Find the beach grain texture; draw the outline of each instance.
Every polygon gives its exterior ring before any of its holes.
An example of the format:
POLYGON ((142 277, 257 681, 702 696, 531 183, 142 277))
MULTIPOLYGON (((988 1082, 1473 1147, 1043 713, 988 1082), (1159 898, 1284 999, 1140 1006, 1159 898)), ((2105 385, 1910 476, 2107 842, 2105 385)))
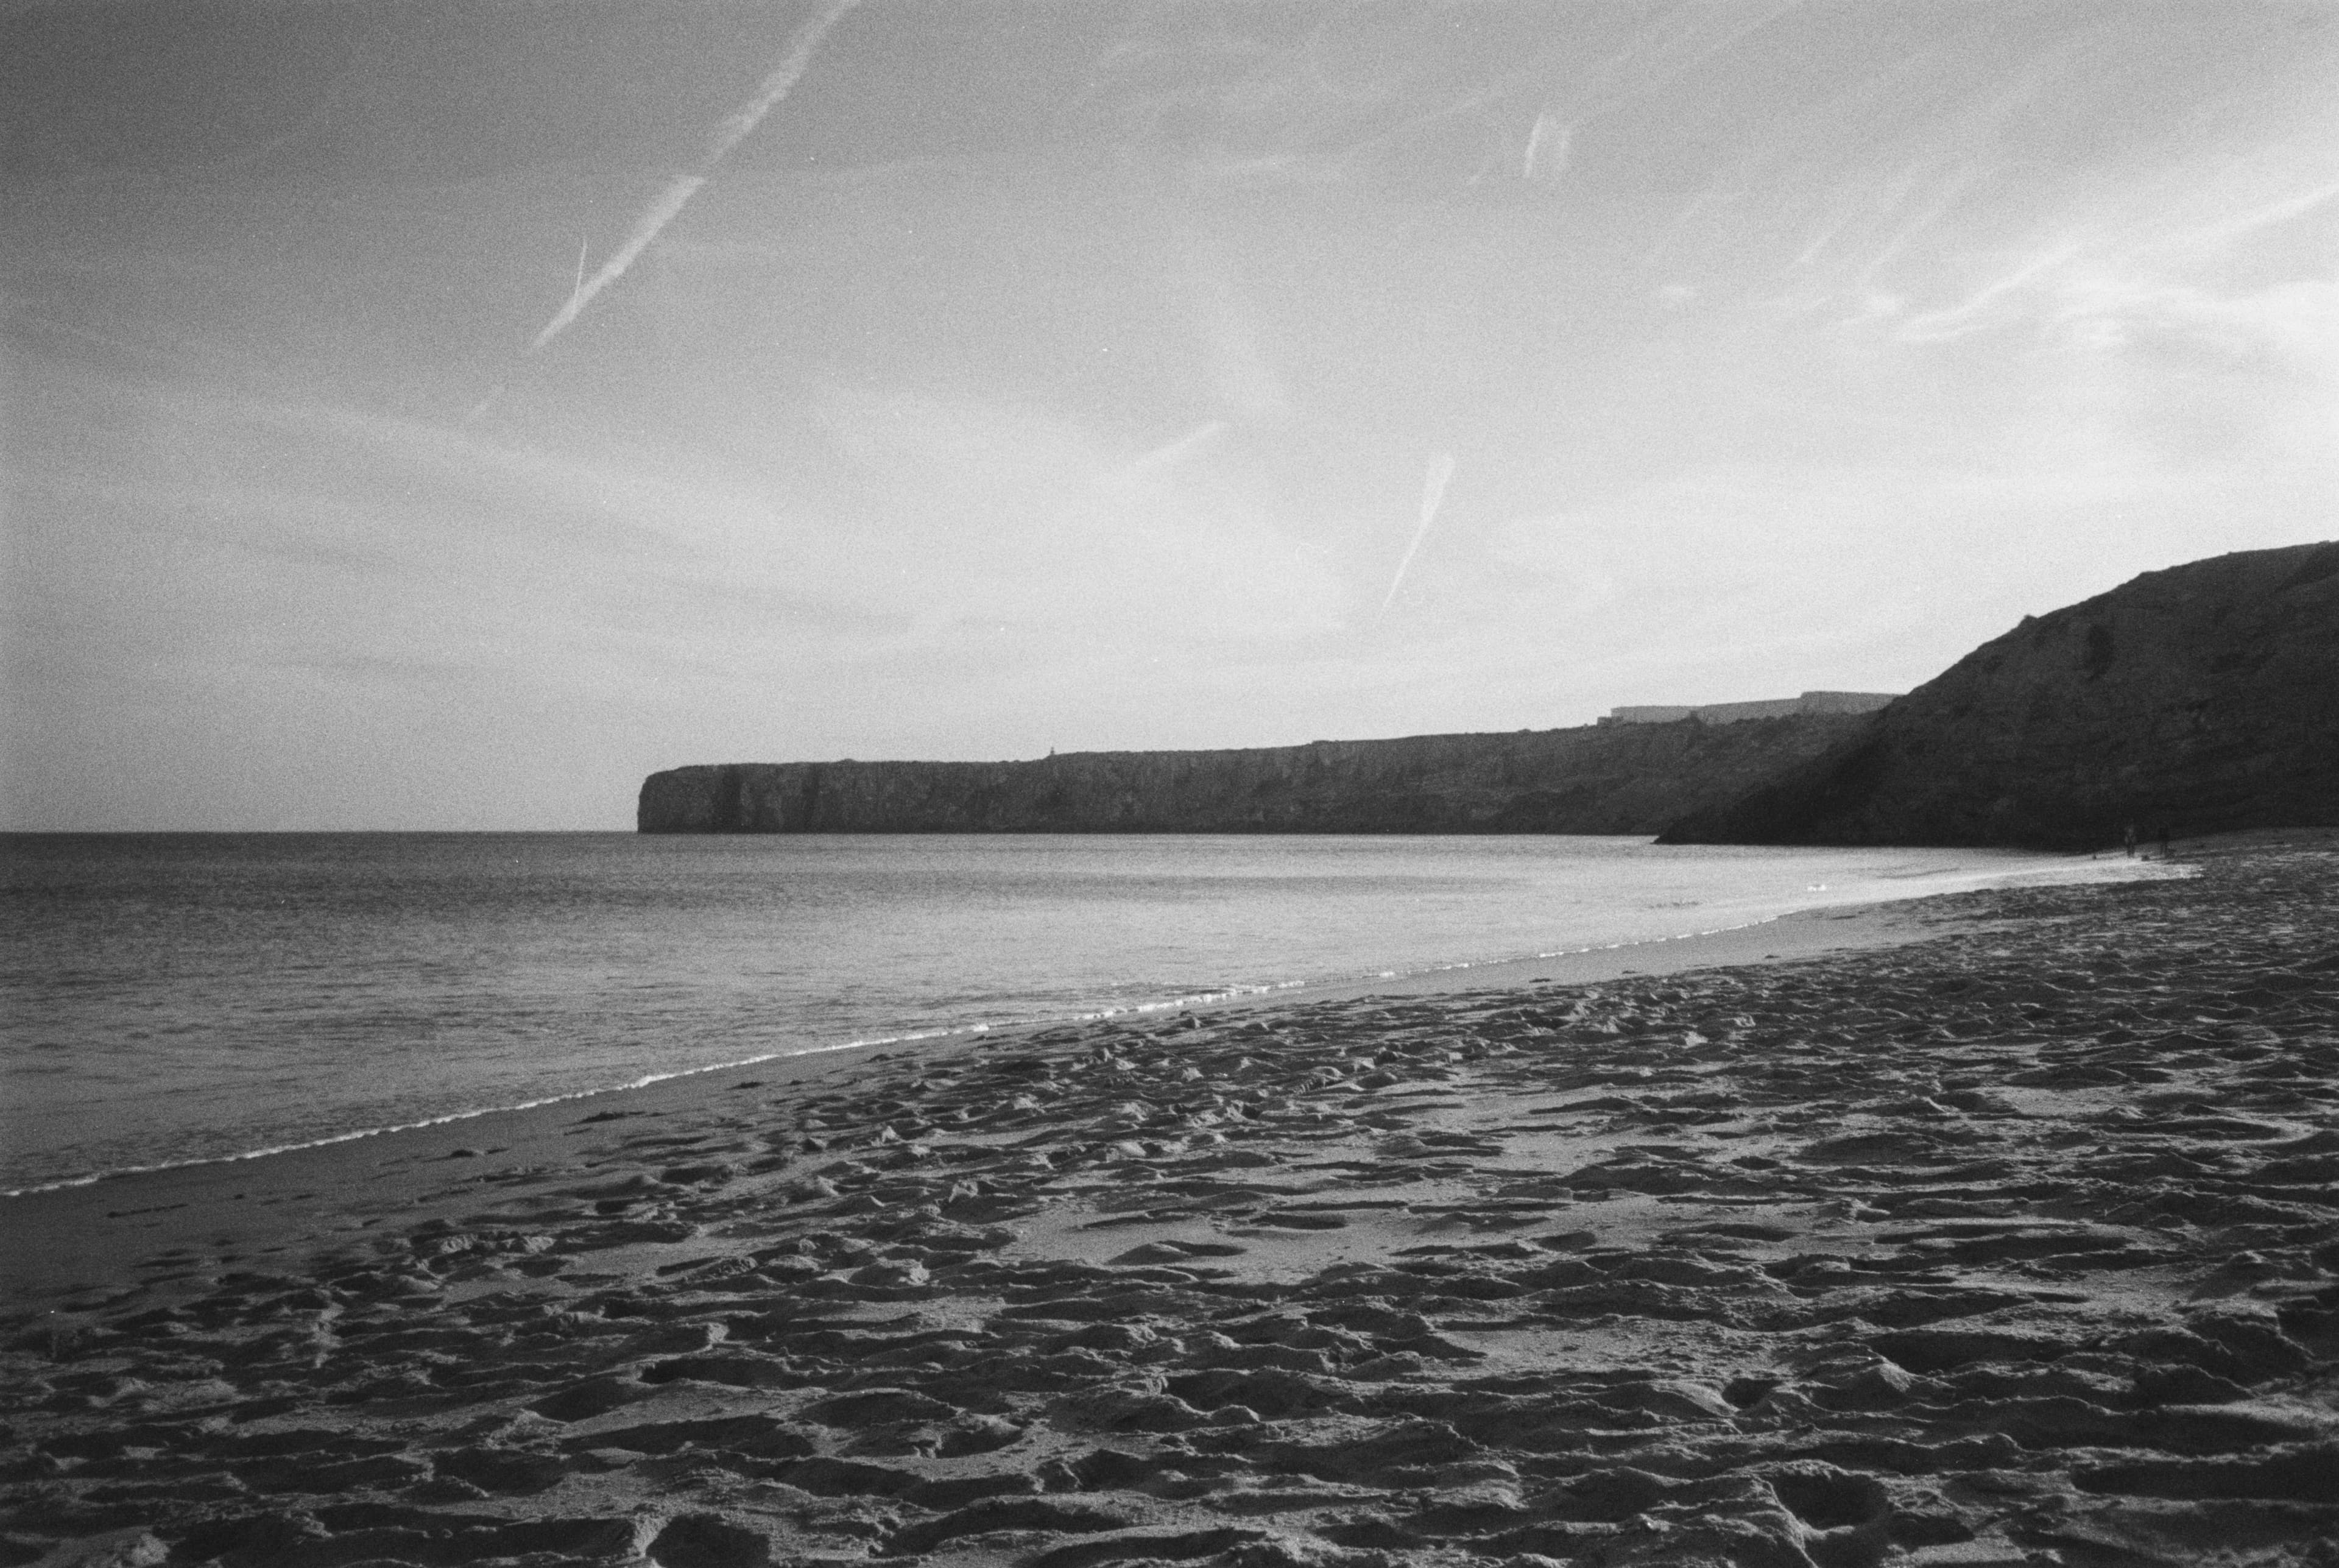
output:
POLYGON ((1554 971, 1409 995, 1354 994, 992 1037, 939 1052, 781 1061, 736 1075, 287 1157, 10 1200, 12 1229, 116 1225, 103 1252, 28 1245, 6 1332, 0 1563, 319 1564, 916 1563, 1067 1568, 1119 1563, 1311 1564, 2333 1564, 2339 1543, 2339 833, 2251 834, 2194 847, 2195 878, 1964 893, 1903 908, 1885 946, 1595 979, 1554 971))

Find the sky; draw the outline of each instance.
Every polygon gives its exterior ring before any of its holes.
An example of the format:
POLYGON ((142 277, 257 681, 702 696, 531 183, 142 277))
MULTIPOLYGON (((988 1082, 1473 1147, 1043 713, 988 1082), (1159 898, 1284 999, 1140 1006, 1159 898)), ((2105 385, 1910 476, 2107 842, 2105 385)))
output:
POLYGON ((689 762, 1042 756, 1051 750, 1233 746, 1585 724, 1612 706, 1913 687, 2018 620, 2186 559, 2339 535, 2339 5, 2317 3, 1252 3, 791 0, 17 0, 0 17, 0 829, 627 828, 643 774, 689 762))

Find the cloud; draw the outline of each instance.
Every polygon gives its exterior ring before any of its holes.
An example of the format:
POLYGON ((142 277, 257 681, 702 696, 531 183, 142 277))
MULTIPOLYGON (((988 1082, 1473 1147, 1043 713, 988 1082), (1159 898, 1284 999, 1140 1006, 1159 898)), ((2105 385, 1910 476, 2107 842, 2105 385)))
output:
POLYGON ((1855 642, 1887 629, 1923 638, 1935 669, 2018 616, 2110 587, 2138 571, 2230 549, 2296 542, 2285 518, 2290 498, 2267 495, 2249 464, 2185 469, 2150 468, 2123 451, 2107 460, 2089 451, 2058 451, 2049 461, 1987 464, 1709 464, 1648 480, 1592 504, 1513 518, 1489 549, 1496 566, 1562 587, 1569 614, 1641 630, 1638 640, 1721 652, 1739 639, 1757 646, 1775 628, 1823 641, 1855 642), (1652 639, 1644 628, 1660 616, 1664 636, 1652 639))
POLYGON ((1185 434, 1144 453, 1132 461, 1116 476, 1117 482, 1123 484, 1140 479, 1181 461, 1227 431, 1229 427, 1224 419, 1210 419, 1185 434))
MULTIPOLYGON (((1040 617, 1068 630, 1275 645, 1321 633, 1339 625, 1346 597, 1336 578, 1296 545, 1275 518, 1219 477, 1192 473, 1160 447, 1137 459, 1064 418, 1032 409, 832 385, 820 392, 818 417, 878 492, 877 508, 913 544, 943 608, 952 617, 1040 617)), ((1215 436, 1208 423, 1171 445, 1190 449, 1215 436)))
POLYGON ((1295 410, 1290 392, 1260 348, 1251 310, 1229 264, 1198 241, 1188 242, 1189 278, 1197 302, 1199 330, 1208 350, 1212 388, 1222 406, 1243 421, 1255 426, 1274 426, 1290 419, 1295 410))
POLYGON ((1894 331, 1902 341, 1919 342, 1944 340, 1992 326, 1998 306, 2018 291, 2029 288, 2081 255, 2081 245, 2068 241, 2053 244, 2018 262, 1955 305, 1904 316, 1894 331))
POLYGON ((95 421, 154 429, 166 438, 133 452, 54 453, 15 482, 35 567, 73 605, 89 600, 93 562, 116 551, 177 562, 173 570, 131 573, 104 599, 93 624, 113 626, 127 659, 167 634, 183 664, 277 662, 313 666, 337 647, 394 662, 424 652, 521 666, 614 669, 634 656, 696 656, 747 669, 807 653, 851 657, 903 636, 908 622, 888 581, 914 565, 908 553, 809 527, 786 498, 696 460, 618 449, 575 454, 345 404, 270 400, 158 384, 104 382, 74 393, 95 421), (208 602, 184 590, 209 581, 208 602))

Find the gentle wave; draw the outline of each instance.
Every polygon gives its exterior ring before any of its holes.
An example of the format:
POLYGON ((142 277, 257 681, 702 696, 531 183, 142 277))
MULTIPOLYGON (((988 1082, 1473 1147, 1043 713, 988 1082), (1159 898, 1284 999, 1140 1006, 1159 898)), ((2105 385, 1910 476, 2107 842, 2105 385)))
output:
POLYGON ((1083 1011, 867 1039, 770 1052, 667 1072, 646 1074, 627 1081, 510 1103, 469 1109, 416 1120, 367 1128, 306 1140, 195 1159, 133 1165, 0 1192, 0 1199, 86 1187, 113 1178, 242 1162, 465 1121, 642 1090, 662 1083, 748 1068, 774 1061, 1007 1031, 1034 1031, 1311 990, 1327 989, 1370 980, 1399 979, 1654 945, 1754 928, 1785 917, 1776 914, 1760 921, 1626 942, 1554 950, 1512 957, 1454 962, 1409 971, 1382 971, 1332 979, 1295 980, 1226 989, 1083 1011))
MULTIPOLYGON (((40 1176, 0 1192, 11 1198, 154 1171, 223 1165, 651 1087, 710 1072, 727 1072, 775 1061, 895 1046, 913 1046, 939 1039, 960 1039, 1011 1030, 1041 1030, 1102 1019, 1135 1016, 1384 981, 1399 981, 1409 976, 1429 976, 1539 960, 1561 960, 1587 952, 1613 952, 1772 923, 1788 912, 1878 902, 2005 884, 2026 884, 2026 883, 2070 883, 2070 880, 2126 880, 2137 875, 2182 875, 2187 870, 2154 862, 2072 862, 2072 859, 2056 859, 2056 862, 2021 862, 2021 859, 1999 858, 1982 864, 1958 863, 1959 858, 1945 852, 1921 852, 1918 858, 1935 863, 1909 865, 1906 854, 1890 854, 1890 856, 1869 856, 1867 862, 1861 862, 1859 855, 1829 857, 1826 853, 1795 862, 1794 856, 1783 856, 1787 863, 1826 863, 1844 869, 1849 887, 1835 887, 1828 883, 1811 883, 1799 894, 1784 894, 1774 883, 1768 884, 1772 891, 1752 897, 1754 903, 1766 903, 1766 913, 1728 923, 1646 936, 1627 936, 1620 941, 1591 941, 1524 952, 1515 948, 1494 956, 1360 970, 1361 971, 1337 971, 1337 964, 1333 964, 1333 971, 1327 973, 1321 966, 1324 957, 1331 957, 1331 948, 1324 948, 1324 933, 1317 931, 1317 973, 1306 977, 1189 989, 1108 1005, 1044 1006, 1035 1011, 1008 1011, 1008 1017, 982 1018, 982 1021, 944 1021, 936 1027, 853 1034, 841 1041, 816 1041, 816 1039, 799 1039, 780 1048, 745 1051, 713 1061, 666 1067, 656 1072, 622 1072, 622 1061, 610 1060, 606 1065, 620 1067, 620 1072, 594 1082, 591 1050, 598 1050, 598 1056, 622 1056, 622 1050, 614 1050, 609 1039, 619 1037, 629 1042, 629 1053, 641 1054, 641 1041, 666 1041, 666 1054, 673 1050, 676 1039, 693 1036, 718 1040, 720 1030, 704 1030, 690 1016, 656 1016, 637 1011, 614 1020, 620 1027, 599 1039, 585 1039, 588 1056, 553 1056, 540 1062, 530 1055, 516 1066, 512 1058, 479 1058, 492 1072, 480 1073, 472 1069, 472 1077, 480 1077, 474 1088, 488 1090, 470 1105, 455 1105, 454 1109, 434 1109, 419 1116, 385 1118, 352 1130, 325 1130, 305 1137, 265 1139, 262 1126, 252 1126, 252 1132, 263 1134, 245 1149, 190 1154, 187 1159, 90 1160, 94 1169, 40 1180, 40 1176), (559 1093, 538 1093, 538 1095, 497 1095, 490 1079, 519 1077, 521 1070, 559 1078, 559 1074, 569 1074, 573 1086, 566 1086, 559 1093), (1791 905, 1780 909, 1780 900, 1791 905), (1873 863, 1878 858, 1890 863, 1873 863), (587 1081, 577 1081, 577 1079, 587 1079, 587 1081)), ((370 1002, 370 1011, 353 1026, 333 1012, 313 1013, 313 1027, 309 1034, 300 1034, 298 1041, 317 1060, 306 1068, 309 1077, 297 1077, 301 1062, 290 1062, 284 1072, 295 1072, 295 1077, 285 1077, 283 1101, 312 1111, 321 1121, 330 1121, 334 1105, 334 1065, 346 1060, 361 1072, 374 1072, 378 1065, 366 1052, 379 1053, 384 1046, 372 1046, 372 1039, 398 1037, 398 1028, 395 1028, 395 1017, 419 1018, 426 1023, 452 1021, 466 1029, 478 1022, 475 1013, 490 1013, 499 1008, 498 1019, 509 1026, 510 1022, 527 1022, 530 1026, 540 1021, 548 1028, 567 1022, 574 1029, 583 1014, 578 1011, 538 1006, 534 1010, 510 994, 510 976, 502 971, 482 971, 463 981, 463 985, 436 997, 431 997, 435 1009, 421 1009, 421 997, 408 997, 392 1010, 370 1002), (340 1044, 334 1029, 367 1028, 375 1034, 356 1034, 348 1044, 340 1044), (360 1056, 331 1058, 330 1050, 358 1050, 360 1056), (322 1044, 306 1044, 311 1039, 322 1039, 322 1044), (317 1077, 321 1070, 330 1070, 328 1077, 317 1077), (328 1056, 318 1058, 318 1050, 328 1050, 328 1056)), ((1461 871, 1477 871, 1484 876, 1490 863, 1502 875, 1487 883, 1487 894, 1474 894, 1479 902, 1462 906, 1462 916, 1485 920, 1485 915, 1474 915, 1474 911, 1497 912, 1499 919, 1485 925, 1487 933, 1520 923, 1520 908, 1530 908, 1530 911, 1540 911, 1536 901, 1565 891, 1564 883, 1525 884, 1525 892, 1518 892, 1520 867, 1534 871, 1536 866, 1552 866, 1577 875, 1614 875, 1617 866, 1635 859, 1635 845, 1614 845, 1609 840, 1593 840, 1590 845, 1520 847, 1505 856, 1493 856, 1488 863, 1485 845, 1396 845, 1396 856, 1406 856, 1446 881, 1461 871)), ((653 975, 656 987, 706 985, 706 977, 692 976, 692 961, 704 957, 696 945, 700 931, 720 933, 718 927, 643 927, 640 919, 592 907, 599 941, 612 941, 626 946, 633 965, 629 969, 610 969, 597 973, 603 985, 643 985, 653 975), (632 943, 665 940, 666 946, 633 955, 632 943)), ((1291 883, 1288 868, 1346 868, 1366 863, 1366 867, 1378 865, 1393 855, 1388 844, 1351 852, 1318 845, 1233 845, 1233 847, 1205 847, 1205 856, 1219 856, 1207 868, 1218 868, 1268 865, 1270 868, 1284 868, 1283 883, 1291 883)), ((350 944, 333 951, 324 947, 303 962, 276 962, 272 969, 252 968, 252 981, 244 981, 263 991, 267 985, 281 985, 288 973, 318 973, 318 976, 361 976, 360 988, 393 989, 393 1002, 402 993, 384 979, 378 952, 356 942, 356 957, 350 957, 350 944)), ((913 983, 924 983, 926 973, 919 971, 919 961, 893 954, 891 960, 872 960, 853 942, 824 956, 827 970, 811 976, 818 981, 822 972, 841 977, 823 983, 870 986, 870 972, 882 977, 878 1006, 897 1006, 886 998, 899 996, 903 983, 913 980, 913 983)), ((1012 992, 1012 985, 1002 991, 1002 983, 1009 977, 1007 970, 983 967, 999 962, 975 952, 972 958, 955 948, 944 948, 957 991, 950 1001, 935 1001, 935 1011, 982 1011, 984 1001, 1002 1001, 1012 992)), ((1039 854, 1021 854, 992 844, 956 851, 964 862, 952 862, 952 851, 941 852, 941 859, 935 859, 935 852, 926 852, 926 860, 963 869, 974 865, 980 875, 966 883, 966 887, 981 887, 985 897, 996 901, 994 883, 1000 867, 1007 873, 1012 883, 1019 866, 1072 854, 1063 847, 1041 847, 1039 854)), ((1725 894, 1717 898, 1631 901, 1625 908, 1637 908, 1643 915, 1656 915, 1661 911, 1689 911, 1689 907, 1725 913, 1731 903, 1748 903, 1731 878, 1744 876, 1747 866, 1762 869, 1774 862, 1763 862, 1762 856, 1745 856, 1742 852, 1734 862, 1728 854, 1717 857, 1721 880, 1713 888, 1725 894)), ((690 877, 678 883, 671 877, 659 890, 684 900, 676 906, 683 915, 702 915, 705 907, 701 905, 708 898, 723 892, 723 884, 704 878, 707 863, 689 863, 690 877)), ((1099 969, 1119 954, 1110 941, 1104 941, 1099 949, 1076 952, 1075 959, 1088 962, 1084 979, 1065 971, 1063 981, 1091 993, 1117 990, 1108 969, 1099 969)), ((1067 936, 1087 932, 1097 906, 1095 889, 1073 883, 1073 894, 1080 895, 1069 904, 1061 895, 1056 899, 1063 910, 1048 916, 1067 932, 1067 936)), ((592 872, 602 861, 638 877, 644 848, 626 839, 607 847, 587 847, 593 853, 585 856, 592 872)), ((1318 905, 1278 891, 1277 895, 1285 900, 1266 908, 1266 916, 1278 932, 1309 921, 1318 905)), ((1550 916, 1554 923, 1591 924, 1612 923, 1622 918, 1586 914, 1584 911, 1597 911, 1599 898, 1629 891, 1625 887, 1597 884, 1587 896, 1593 902, 1570 914, 1564 909, 1550 916)), ((202 1133, 234 1135, 234 1123, 203 1119, 202 1083, 195 1083, 196 1099, 187 1100, 187 1109, 179 1112, 187 1130, 202 1130, 202 1133)), ((454 1090, 460 1096, 460 1079, 463 1078, 473 1059, 459 1055, 467 1044, 454 1040, 455 1056, 429 1056, 437 1074, 451 1074, 454 1077, 454 1090)), ((92 988, 104 989, 100 980, 66 971, 46 976, 54 981, 54 994, 79 994, 92 988)), ((1222 941, 1217 949, 1207 944, 1181 959, 1181 964, 1239 967, 1222 941)), ((759 1017, 773 1011, 786 1013, 788 1006, 800 1006, 812 993, 798 985, 765 1000, 759 1017)), ((1255 928, 1261 911, 1223 903, 1199 903, 1199 915, 1183 915, 1192 925, 1197 919, 1206 926, 1227 908, 1235 908, 1235 912, 1250 912, 1255 928)), ((154 1087, 154 1083, 137 1081, 133 1093, 143 1093, 148 1106, 156 1100, 174 1100, 173 1088, 168 1081, 154 1087)), ((310 900, 340 894, 342 879, 340 863, 331 866, 328 885, 305 892, 310 900)), ((245 998, 245 994, 227 994, 229 1004, 255 1004, 261 1011, 281 1004, 273 992, 245 998)), ((770 862, 753 862, 753 855, 770 856, 770 850, 748 847, 748 864, 763 869, 763 866, 780 866, 796 872, 801 859, 770 859, 770 862)), ((88 1072, 119 1072, 113 1050, 94 1050, 88 1072)), ((883 849, 865 862, 883 873, 902 859, 902 850, 883 849)), ((143 969, 125 968, 116 983, 133 989, 154 982, 143 969)), ((390 1089, 373 1089, 374 1098, 421 1098, 414 1090, 397 1090, 394 1079, 370 1079, 370 1083, 390 1083, 390 1089)), ((206 962, 226 962, 234 965, 234 962, 251 962, 251 954, 227 947, 222 952, 203 952, 206 962)), ((482 877, 482 890, 474 896, 491 896, 491 899, 511 899, 510 886, 482 877)), ((143 1143, 185 1142, 185 1135, 168 1136, 168 1123, 158 1123, 143 1143)), ((180 1016, 173 1016, 173 1023, 181 1017, 202 1018, 202 1010, 170 998, 180 1016)), ((585 992, 577 1005, 587 1010, 613 992, 585 992)), ((56 1053, 56 1041, 34 1041, 23 1050, 56 1053)), ((447 1085, 435 1077, 425 1081, 434 1087, 430 1098, 446 1098, 447 1085)), ((571 981, 571 970, 555 966, 546 971, 563 983, 571 981)), ((64 1147, 59 1147, 48 1163, 64 1163, 71 1159, 64 1147)), ((938 927, 947 937, 958 932, 971 932, 971 927, 952 927, 952 923, 938 927)), ((576 845, 556 845, 568 859, 576 859, 576 845)), ((244 948, 252 948, 252 939, 230 935, 229 941, 241 941, 244 948)), ((1097 847, 1081 845, 1079 854, 1100 854, 1097 847)), ((716 972, 716 985, 723 983, 723 976, 735 976, 742 971, 716 972)), ((176 912, 163 907, 163 928, 176 912)), ((398 1070, 414 1072, 405 1062, 390 1062, 398 1070)), ((252 868, 239 864, 233 871, 246 876, 252 868)), ((1109 852, 1102 852, 1113 867, 1121 865, 1109 852)), ((1159 865, 1148 873, 1157 880, 1163 874, 1159 865)), ((551 959, 569 962, 566 952, 555 952, 551 959)), ((211 1089, 212 1105, 218 1105, 218 1089, 211 1089)), ((1288 952, 1287 960, 1300 960, 1303 952, 1288 952)), ((1450 936, 1439 932, 1437 942, 1450 943, 1450 936)), ((185 1061, 167 1060, 185 1072, 185 1061)), ((845 1030, 852 1030, 852 1022, 837 1017, 845 1030)), ((524 1089, 521 1083, 508 1083, 505 1089, 524 1089)), ((1362 944, 1349 938, 1349 952, 1355 952, 1355 945, 1362 944)), ((1062 990, 1062 983, 1048 983, 1048 988, 1062 990)), ((395 879, 384 878, 395 892, 395 879)), ((1346 932, 1333 932, 1333 939, 1340 939, 1346 932)), ((975 943, 979 936, 966 936, 968 943, 975 943)), ((19 1055, 19 1073, 26 1059, 19 1055)), ((735 867, 731 861, 715 868, 735 867)), ((898 889, 885 895, 898 899, 898 889)), ((454 935, 439 940, 454 943, 454 935)), ((107 1102, 107 1118, 115 1110, 107 1102)), ((1671 863, 1680 869, 1679 855, 1671 863)), ((744 955, 744 948, 735 948, 736 955, 744 955)), ((122 1155, 134 1150, 122 1146, 122 1155)), ((362 1110, 351 1101, 349 1109, 362 1110)), ((750 912, 760 917, 760 906, 750 912)), ((931 955, 923 961, 931 970, 931 955)), ((440 873, 445 863, 435 863, 440 873)), ((235 1067, 246 1073, 251 1067, 235 1067)), ((370 911, 360 911, 360 921, 370 911)), ((228 1083, 232 1079, 220 1079, 220 1083, 228 1083)), ((1109 887, 1118 887, 1118 883, 1109 883, 1109 887)), ((957 915, 957 920, 966 920, 966 915, 957 915)), ((65 1050, 65 1056, 73 1056, 73 1050, 65 1050)), ((96 1154, 96 1147, 91 1147, 91 1154, 96 1154)), ((224 1028, 224 1025, 212 1025, 212 1028, 224 1028)), ((1398 883, 1404 883, 1404 878, 1398 878, 1398 883)), ((1415 945, 1420 945, 1420 941, 1415 941, 1415 945)))

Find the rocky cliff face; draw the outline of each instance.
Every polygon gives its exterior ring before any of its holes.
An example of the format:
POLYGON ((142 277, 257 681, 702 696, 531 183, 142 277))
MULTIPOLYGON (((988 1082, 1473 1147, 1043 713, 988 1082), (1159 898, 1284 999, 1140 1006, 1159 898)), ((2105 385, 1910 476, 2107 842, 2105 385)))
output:
POLYGON ((1686 723, 1334 743, 1250 750, 1078 754, 1013 763, 847 762, 696 765, 651 774, 641 790, 637 824, 643 833, 952 832, 1441 833, 1653 833, 1683 814, 1722 804, 1782 770, 1817 756, 1867 722, 1859 715, 1814 715, 1715 726, 1686 723))
POLYGON ((1836 749, 1722 808, 1693 813, 1664 833, 1667 843, 2005 844, 2077 849, 2116 844, 2131 821, 2149 839, 2165 824, 2179 835, 2253 827, 2339 824, 2339 542, 2228 555, 2143 576, 2103 596, 2025 622, 1878 714, 1836 749))

